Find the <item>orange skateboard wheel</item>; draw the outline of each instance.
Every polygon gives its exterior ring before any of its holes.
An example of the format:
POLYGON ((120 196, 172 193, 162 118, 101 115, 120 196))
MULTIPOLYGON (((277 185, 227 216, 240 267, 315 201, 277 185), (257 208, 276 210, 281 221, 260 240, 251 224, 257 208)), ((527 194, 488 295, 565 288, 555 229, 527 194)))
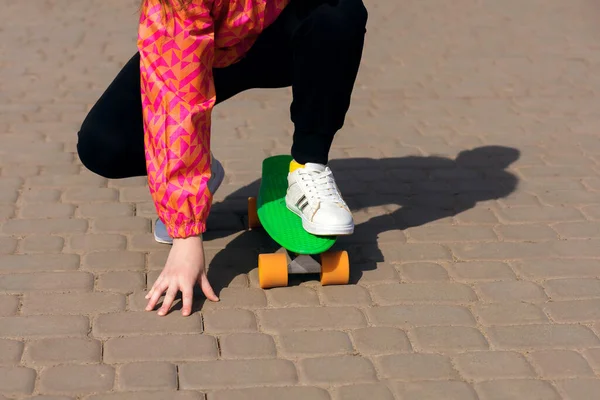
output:
POLYGON ((339 285, 348 284, 349 280, 349 273, 350 273, 348 252, 344 251, 338 251, 334 252, 328 252, 321 254, 321 273, 320 280, 322 286, 331 285, 339 285))
POLYGON ((260 227, 261 225, 257 212, 257 201, 256 197, 249 197, 248 200, 248 226, 249 230, 260 227))
POLYGON ((288 285, 288 262, 285 254, 277 253, 275 254, 259 254, 258 259, 258 271, 259 285, 262 289, 278 287, 284 287, 288 285))

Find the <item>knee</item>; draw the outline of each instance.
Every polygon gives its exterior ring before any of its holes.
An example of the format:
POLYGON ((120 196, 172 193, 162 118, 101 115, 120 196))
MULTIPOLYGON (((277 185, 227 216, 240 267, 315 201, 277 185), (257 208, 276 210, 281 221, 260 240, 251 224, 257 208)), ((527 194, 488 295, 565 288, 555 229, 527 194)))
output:
POLYGON ((81 163, 90 171, 105 178, 112 179, 117 179, 121 178, 117 167, 119 163, 115 156, 118 150, 114 148, 110 149, 106 142, 100 139, 98 135, 88 129, 84 125, 78 133, 77 152, 81 163))

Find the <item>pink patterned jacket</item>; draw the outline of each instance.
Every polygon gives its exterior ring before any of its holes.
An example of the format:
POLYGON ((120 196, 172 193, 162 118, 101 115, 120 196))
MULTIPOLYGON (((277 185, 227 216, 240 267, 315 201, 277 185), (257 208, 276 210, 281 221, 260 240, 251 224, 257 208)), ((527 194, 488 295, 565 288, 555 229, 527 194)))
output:
POLYGON ((211 114, 216 98, 212 71, 212 67, 226 67, 240 60, 252 46, 261 32, 277 18, 290 0, 193 0, 188 8, 181 12, 178 0, 169 0, 173 7, 169 10, 163 8, 157 0, 145 0, 142 6, 138 36, 138 47, 141 58, 141 90, 145 138, 145 149, 149 188, 160 219, 164 222, 171 237, 182 238, 203 234, 213 198, 206 186, 211 174, 210 159, 211 114))

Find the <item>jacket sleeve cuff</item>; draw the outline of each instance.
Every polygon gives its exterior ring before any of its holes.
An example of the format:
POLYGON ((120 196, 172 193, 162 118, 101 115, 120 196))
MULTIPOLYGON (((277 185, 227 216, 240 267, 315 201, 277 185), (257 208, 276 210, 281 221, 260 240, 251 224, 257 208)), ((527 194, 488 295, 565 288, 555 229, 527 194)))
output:
POLYGON ((167 232, 171 238, 186 238, 194 236, 201 236, 206 230, 206 223, 202 221, 190 221, 180 224, 166 224, 167 232))

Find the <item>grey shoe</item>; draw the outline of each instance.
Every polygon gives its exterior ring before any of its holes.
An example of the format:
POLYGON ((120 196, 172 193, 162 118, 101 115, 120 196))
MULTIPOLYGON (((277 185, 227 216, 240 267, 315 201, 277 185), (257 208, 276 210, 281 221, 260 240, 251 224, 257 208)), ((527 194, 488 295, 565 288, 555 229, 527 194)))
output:
MULTIPOLYGON (((225 172, 223 167, 221 163, 215 158, 211 155, 211 171, 212 173, 207 185, 210 192, 214 195, 222 183, 225 176, 225 172)), ((158 218, 155 223, 154 230, 154 238, 158 243, 169 244, 173 244, 173 239, 168 235, 166 227, 164 223, 158 218)))

